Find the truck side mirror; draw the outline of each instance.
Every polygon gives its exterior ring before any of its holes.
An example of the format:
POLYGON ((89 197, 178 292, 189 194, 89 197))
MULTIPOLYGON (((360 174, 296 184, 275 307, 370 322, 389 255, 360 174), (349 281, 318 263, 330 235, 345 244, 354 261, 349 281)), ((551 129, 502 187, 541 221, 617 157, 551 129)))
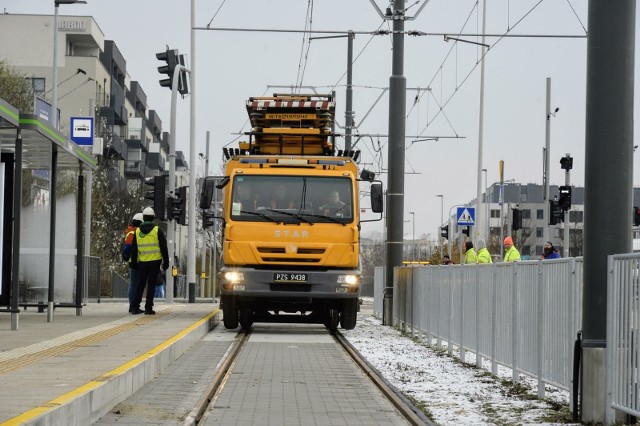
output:
POLYGON ((205 179, 203 182, 200 197, 199 209, 209 209, 211 205, 213 197, 214 190, 214 186, 215 182, 213 180, 205 179))
POLYGON ((378 183, 372 183, 370 188, 371 202, 371 206, 372 212, 377 213, 383 213, 383 194, 382 183, 376 182, 378 183))

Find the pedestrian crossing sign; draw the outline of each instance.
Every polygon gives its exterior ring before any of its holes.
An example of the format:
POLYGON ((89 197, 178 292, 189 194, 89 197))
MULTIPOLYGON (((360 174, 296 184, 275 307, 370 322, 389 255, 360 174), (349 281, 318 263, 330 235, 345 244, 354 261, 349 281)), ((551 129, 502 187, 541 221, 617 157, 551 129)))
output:
POLYGON ((457 207, 457 225, 475 226, 475 208, 471 207, 457 207))

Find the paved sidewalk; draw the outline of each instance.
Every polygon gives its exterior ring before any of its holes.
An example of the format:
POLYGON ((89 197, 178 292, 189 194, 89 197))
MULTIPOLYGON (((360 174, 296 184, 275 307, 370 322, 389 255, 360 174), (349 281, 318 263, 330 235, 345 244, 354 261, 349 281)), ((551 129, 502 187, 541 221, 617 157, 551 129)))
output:
POLYGON ((95 422, 115 405, 129 396, 160 373, 212 328, 218 311, 213 303, 170 304, 156 303, 157 316, 129 315, 127 303, 95 303, 84 306, 82 316, 76 316, 76 308, 56 308, 52 322, 47 324, 47 314, 33 309, 20 312, 18 330, 11 332, 11 314, 0 314, 0 424, 72 424, 83 425, 95 422))

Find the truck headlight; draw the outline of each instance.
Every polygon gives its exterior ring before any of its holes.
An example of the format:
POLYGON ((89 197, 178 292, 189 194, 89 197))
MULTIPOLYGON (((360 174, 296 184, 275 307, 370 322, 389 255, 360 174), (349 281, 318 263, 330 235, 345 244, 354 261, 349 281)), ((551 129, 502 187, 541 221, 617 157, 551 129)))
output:
POLYGON ((360 278, 356 275, 339 275, 338 278, 337 283, 340 284, 344 284, 352 286, 358 284, 358 278, 360 278))
POLYGON ((224 273, 224 279, 234 284, 237 283, 241 282, 244 280, 244 276, 242 272, 231 271, 224 273))

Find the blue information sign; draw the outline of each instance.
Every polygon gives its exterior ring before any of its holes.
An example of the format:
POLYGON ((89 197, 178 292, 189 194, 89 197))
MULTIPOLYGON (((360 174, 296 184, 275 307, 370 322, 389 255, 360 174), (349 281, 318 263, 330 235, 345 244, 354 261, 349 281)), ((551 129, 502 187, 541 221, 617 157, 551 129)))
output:
POLYGON ((71 117, 70 133, 70 137, 72 141, 79 145, 93 145, 94 123, 93 117, 71 117))
POLYGON ((457 225, 474 226, 475 224, 475 208, 471 207, 457 207, 457 215, 456 213, 457 221, 457 225))

